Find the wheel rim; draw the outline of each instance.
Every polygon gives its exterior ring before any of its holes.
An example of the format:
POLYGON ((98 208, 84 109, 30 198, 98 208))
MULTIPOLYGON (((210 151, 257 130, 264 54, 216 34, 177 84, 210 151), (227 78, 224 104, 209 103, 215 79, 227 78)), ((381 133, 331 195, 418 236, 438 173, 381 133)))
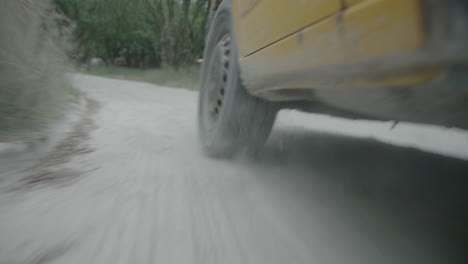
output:
POLYGON ((215 124, 218 120, 225 102, 225 98, 229 76, 231 47, 231 36, 226 33, 218 42, 213 53, 213 55, 208 68, 208 87, 205 99, 207 108, 205 111, 211 124, 215 124))

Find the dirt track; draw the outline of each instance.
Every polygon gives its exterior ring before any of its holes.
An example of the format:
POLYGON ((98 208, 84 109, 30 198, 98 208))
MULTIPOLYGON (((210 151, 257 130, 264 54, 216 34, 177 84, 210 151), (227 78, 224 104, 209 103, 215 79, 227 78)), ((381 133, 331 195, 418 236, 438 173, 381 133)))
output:
POLYGON ((239 158, 233 161, 212 160, 202 156, 198 147, 195 122, 197 94, 190 91, 153 86, 148 84, 77 75, 73 81, 100 106, 87 114, 88 122, 74 156, 46 168, 51 173, 73 173, 61 181, 46 180, 29 183, 26 187, 0 194, 0 263, 165 263, 269 263, 318 263, 465 263, 464 243, 468 235, 467 220, 468 162, 410 149, 383 144, 375 140, 335 136, 314 131, 333 131, 360 137, 374 136, 384 141, 410 145, 459 157, 468 156, 466 135, 459 131, 419 130, 407 125, 390 132, 391 124, 344 121, 292 112, 282 113, 265 148, 255 161, 239 158), (442 140, 440 135, 450 135, 450 140, 442 140))

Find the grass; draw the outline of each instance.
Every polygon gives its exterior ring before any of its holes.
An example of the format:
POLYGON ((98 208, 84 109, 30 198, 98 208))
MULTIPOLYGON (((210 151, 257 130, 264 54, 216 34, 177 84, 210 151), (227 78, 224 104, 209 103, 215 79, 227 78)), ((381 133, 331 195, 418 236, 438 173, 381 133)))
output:
POLYGON ((114 66, 103 66, 91 66, 86 73, 99 76, 118 79, 147 82, 158 85, 180 88, 184 88, 192 90, 198 90, 199 70, 199 66, 194 66, 177 70, 170 68, 146 69, 139 69, 114 66))

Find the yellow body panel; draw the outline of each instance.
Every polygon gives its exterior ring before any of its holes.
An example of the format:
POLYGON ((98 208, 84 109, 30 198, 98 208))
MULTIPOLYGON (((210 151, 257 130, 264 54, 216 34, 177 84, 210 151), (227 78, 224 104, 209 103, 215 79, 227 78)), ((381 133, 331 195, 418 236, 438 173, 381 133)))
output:
POLYGON ((238 50, 241 57, 246 56, 275 42, 299 30, 339 11, 341 7, 340 0, 292 0, 288 1, 282 0, 261 0, 255 3, 249 8, 250 1, 245 3, 241 0, 233 0, 233 9, 237 36, 238 50))
POLYGON ((290 36, 285 39, 240 60, 241 69, 248 71, 254 71, 259 75, 279 72, 291 72, 298 71, 306 67, 317 67, 323 65, 337 64, 343 62, 345 58, 344 49, 337 27, 337 20, 336 15, 329 17, 317 24, 310 26, 296 34, 290 36))
POLYGON ((239 2, 239 10, 240 14, 245 14, 249 12, 249 10, 254 8, 256 4, 258 4, 260 0, 242 0, 240 1, 239 2))
POLYGON ((344 43, 346 47, 346 63, 355 63, 365 61, 371 59, 405 53, 415 50, 423 46, 425 38, 423 33, 420 0, 366 0, 360 4, 350 8, 345 13, 343 18, 344 28, 344 43))
MULTIPOLYGON (((428 81, 438 77, 447 72, 443 70, 437 71, 431 70, 433 71, 425 71, 420 73, 414 74, 416 73, 411 73, 396 78, 384 79, 376 81, 356 81, 347 83, 341 86, 344 88, 363 87, 361 88, 368 87, 398 87, 403 86, 414 85, 428 81)), ((339 86, 335 87, 339 89, 339 86)))
POLYGON ((357 4, 363 2, 368 1, 366 0, 344 0, 344 3, 346 7, 349 7, 357 4))
MULTIPOLYGON (((410 53, 423 47, 425 43, 425 37, 422 27, 421 4, 419 0, 347 0, 346 3, 355 5, 341 12, 336 12, 339 5, 333 1, 326 1, 325 9, 321 9, 322 15, 316 14, 309 9, 298 11, 300 1, 267 1, 263 0, 254 8, 257 12, 252 12, 243 17, 235 14, 238 20, 236 24, 241 58, 240 64, 243 71, 252 71, 264 76, 288 72, 299 72, 337 65, 355 65, 390 56, 410 53), (322 17, 320 21, 311 25, 306 22, 311 12, 315 18, 322 17), (273 41, 283 35, 288 35, 286 30, 292 33, 293 28, 299 28, 300 30, 277 42, 273 41), (293 3, 291 8, 283 8, 281 14, 275 12, 280 3, 284 6, 293 3), (285 21, 291 18, 295 22, 294 26, 279 26, 285 21)), ((381 86, 400 86, 418 83, 432 79, 438 73, 430 72, 422 72, 414 75, 410 74, 385 80, 365 81, 356 80, 341 84, 333 84, 332 87, 381 86)), ((284 88, 326 88, 331 86, 330 82, 324 83, 308 78, 307 83, 303 80, 289 82, 288 87, 268 87, 269 89, 284 88)), ((311 8, 315 4, 323 1, 301 1, 311 5, 303 5, 311 8)))

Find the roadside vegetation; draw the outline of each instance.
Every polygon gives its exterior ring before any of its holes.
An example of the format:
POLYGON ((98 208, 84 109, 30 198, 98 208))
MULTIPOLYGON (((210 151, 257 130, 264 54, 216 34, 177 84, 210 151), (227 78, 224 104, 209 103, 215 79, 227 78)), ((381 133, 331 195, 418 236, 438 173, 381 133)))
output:
POLYGON ((118 79, 127 80, 146 82, 158 85, 171 87, 184 88, 192 90, 198 90, 199 70, 199 66, 185 67, 177 70, 169 67, 161 68, 150 68, 144 69, 123 67, 108 65, 110 66, 102 65, 95 65, 87 69, 86 73, 99 76, 118 79))
POLYGON ((67 54, 70 50, 69 33, 67 27, 58 27, 56 21, 60 18, 54 11, 49 1, 41 0, 30 1, 26 0, 1 0, 0 5, 0 136, 0 141, 12 135, 18 135, 19 130, 33 130, 58 118, 71 100, 75 100, 78 93, 65 78, 65 71, 67 67, 67 54))
POLYGON ((54 0, 55 6, 58 13, 62 14, 64 18, 60 21, 61 25, 74 27, 74 38, 78 46, 77 60, 88 69, 88 73, 132 80, 136 80, 171 86, 193 88, 196 84, 198 76, 197 69, 197 60, 202 57, 209 6, 209 0, 64 0, 54 0))
POLYGON ((197 60, 202 57, 209 7, 209 0, 34 0, 1 0, 0 5, 0 94, 0 135, 13 134, 23 128, 36 128, 58 118, 69 103, 79 92, 72 87, 65 76, 70 61, 75 63, 76 68, 86 69, 87 73, 109 77, 148 82, 161 85, 195 89, 198 81, 198 67, 197 60))

